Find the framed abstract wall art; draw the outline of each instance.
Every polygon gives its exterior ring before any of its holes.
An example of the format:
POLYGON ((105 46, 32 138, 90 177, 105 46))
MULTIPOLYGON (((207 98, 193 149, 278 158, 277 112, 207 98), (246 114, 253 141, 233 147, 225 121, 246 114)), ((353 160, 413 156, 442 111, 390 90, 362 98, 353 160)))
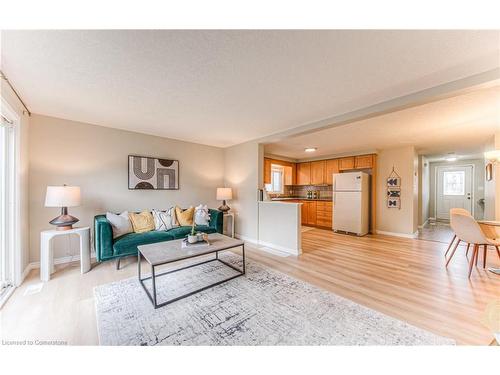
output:
POLYGON ((179 160, 163 159, 143 156, 129 155, 128 158, 128 190, 179 190, 179 160))

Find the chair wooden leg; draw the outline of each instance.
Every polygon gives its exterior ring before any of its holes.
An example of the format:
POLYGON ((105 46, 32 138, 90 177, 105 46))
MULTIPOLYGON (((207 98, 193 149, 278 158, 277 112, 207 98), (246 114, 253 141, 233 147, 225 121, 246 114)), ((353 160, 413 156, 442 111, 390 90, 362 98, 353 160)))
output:
POLYGON ((478 246, 478 250, 476 255, 475 256, 475 265, 477 268, 478 264, 478 257, 479 249, 480 245, 476 245, 478 246))
POLYGON ((473 253, 470 261, 469 266, 468 278, 470 278, 475 257, 477 256, 479 245, 474 244, 473 251, 473 253))
POLYGON ((444 257, 445 255, 445 259, 452 246, 457 236, 455 235, 457 234, 455 234, 452 239, 446 251, 444 257))
POLYGON ((483 268, 484 270, 486 265, 487 249, 487 245, 484 245, 483 248, 483 268))
POLYGON ((496 251, 499 258, 500 258, 500 251, 499 246, 495 246, 496 251))
POLYGON ((468 257, 469 247, 470 249, 470 243, 468 243, 467 246, 466 253, 466 257, 468 257))
POLYGON ((453 256, 458 246, 461 241, 462 240, 458 240, 455 245, 453 249, 451 254, 446 263, 446 266, 444 267, 447 267, 453 256))

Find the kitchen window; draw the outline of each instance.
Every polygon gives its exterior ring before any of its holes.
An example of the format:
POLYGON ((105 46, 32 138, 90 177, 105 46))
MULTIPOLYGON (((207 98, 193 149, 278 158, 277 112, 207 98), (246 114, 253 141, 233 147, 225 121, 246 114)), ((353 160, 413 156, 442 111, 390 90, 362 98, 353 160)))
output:
POLYGON ((266 186, 267 191, 271 193, 282 194, 283 194, 284 190, 284 169, 282 166, 276 165, 272 165, 271 168, 271 183, 266 186))

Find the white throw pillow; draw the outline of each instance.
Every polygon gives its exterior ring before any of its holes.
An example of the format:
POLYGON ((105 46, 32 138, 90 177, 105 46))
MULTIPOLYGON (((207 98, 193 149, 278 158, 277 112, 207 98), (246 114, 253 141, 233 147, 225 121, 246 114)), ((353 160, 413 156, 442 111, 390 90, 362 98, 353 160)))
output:
POLYGON ((112 227, 113 235, 113 239, 114 239, 125 234, 133 232, 133 229, 129 217, 128 211, 125 211, 118 215, 113 213, 107 212, 106 214, 106 218, 110 223, 112 227))
POLYGON ((173 207, 165 211, 153 209, 152 212, 155 224, 155 231, 166 231, 178 226, 176 219, 175 213, 175 209, 173 207))
POLYGON ((195 208, 194 219, 195 224, 198 225, 203 225, 208 226, 209 224, 210 216, 209 211, 207 205, 203 205, 201 204, 195 208))

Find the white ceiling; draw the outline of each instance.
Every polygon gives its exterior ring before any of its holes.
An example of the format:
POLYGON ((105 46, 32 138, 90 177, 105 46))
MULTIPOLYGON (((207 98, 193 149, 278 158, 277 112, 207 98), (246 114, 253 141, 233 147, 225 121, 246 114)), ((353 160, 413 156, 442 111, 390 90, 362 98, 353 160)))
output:
POLYGON ((33 112, 73 120, 224 147, 275 133, 365 107, 441 84, 497 68, 499 64, 500 31, 302 31, 220 31, 116 30, 112 31, 2 31, 1 68, 33 112))
POLYGON ((414 145, 420 154, 432 155, 434 161, 442 159, 446 153, 453 152, 462 157, 477 155, 492 138, 495 132, 500 131, 500 85, 473 91, 465 94, 437 101, 336 127, 287 138, 279 142, 265 145, 265 152, 269 154, 280 155, 295 159, 355 153, 371 152, 375 150, 410 145, 414 145), (304 147, 318 147, 317 153, 304 153, 304 147))

